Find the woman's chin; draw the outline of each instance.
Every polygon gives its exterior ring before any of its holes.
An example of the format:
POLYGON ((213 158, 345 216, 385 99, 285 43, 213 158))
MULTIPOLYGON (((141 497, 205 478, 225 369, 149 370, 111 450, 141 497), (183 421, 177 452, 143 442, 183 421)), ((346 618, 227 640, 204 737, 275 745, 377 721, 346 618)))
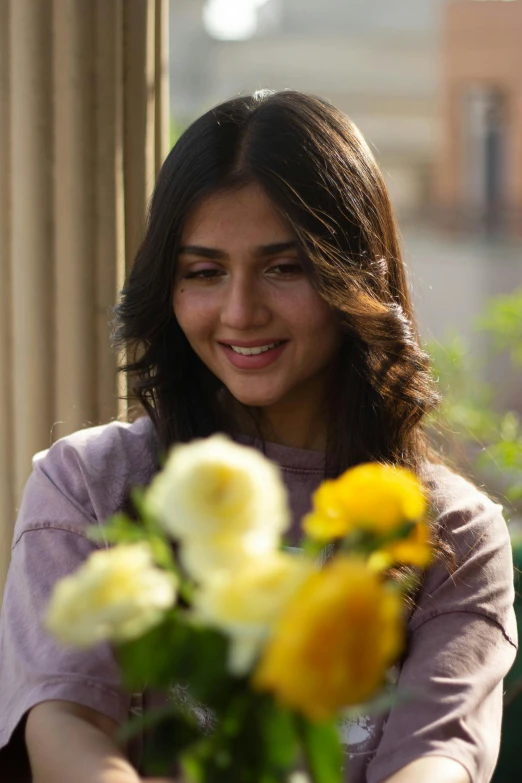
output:
POLYGON ((270 407, 277 403, 277 398, 273 399, 269 399, 262 397, 251 396, 253 397, 236 398, 240 403, 246 407, 253 408, 260 408, 265 409, 270 407))
POLYGON ((229 388, 229 391, 236 401, 247 407, 258 408, 267 408, 276 404, 281 398, 281 396, 267 393, 265 394, 253 391, 250 393, 229 388))

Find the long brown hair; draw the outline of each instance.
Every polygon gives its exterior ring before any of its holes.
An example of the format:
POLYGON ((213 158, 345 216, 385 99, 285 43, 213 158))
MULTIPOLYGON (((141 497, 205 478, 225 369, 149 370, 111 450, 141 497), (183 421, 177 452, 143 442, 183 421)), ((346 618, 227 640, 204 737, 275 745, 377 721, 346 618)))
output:
POLYGON ((327 453, 328 472, 338 473, 364 460, 379 460, 408 466, 416 470, 431 454, 422 419, 437 404, 437 395, 430 373, 428 357, 421 346, 414 318, 396 225, 385 183, 369 148, 354 124, 332 105, 320 98, 292 91, 264 92, 228 101, 206 113, 185 131, 167 158, 160 173, 151 204, 146 234, 116 309, 115 343, 127 350, 129 361, 119 369, 129 374, 131 391, 154 421, 161 449, 227 428, 217 401, 220 384, 193 352, 175 319, 172 307, 172 285, 181 232, 190 211, 212 192, 257 181, 295 232, 310 275, 320 293, 337 314, 345 335, 332 392, 327 453))

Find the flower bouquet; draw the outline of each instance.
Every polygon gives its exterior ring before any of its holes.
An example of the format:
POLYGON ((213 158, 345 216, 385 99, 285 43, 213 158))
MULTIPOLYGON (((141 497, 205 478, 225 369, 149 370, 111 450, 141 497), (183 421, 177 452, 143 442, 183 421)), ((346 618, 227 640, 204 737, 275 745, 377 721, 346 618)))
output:
POLYGON ((131 691, 154 688, 166 691, 182 683, 191 699, 177 700, 129 721, 119 732, 122 743, 138 731, 152 731, 145 762, 148 774, 170 774, 176 764, 186 780, 204 783, 284 783, 297 768, 315 783, 339 783, 343 762, 337 724, 344 712, 377 697, 388 671, 402 651, 404 636, 404 588, 386 575, 391 566, 398 563, 424 567, 430 559, 425 494, 415 477, 405 469, 373 463, 356 466, 334 480, 325 480, 313 496, 313 509, 302 521, 304 537, 301 550, 285 547, 284 535, 290 524, 288 501, 279 469, 257 451, 217 435, 173 448, 163 468, 146 490, 134 490, 137 519, 118 513, 91 534, 111 546, 97 550, 78 571, 57 583, 46 614, 46 627, 62 644, 84 648, 107 640, 113 644, 125 686, 131 691), (203 705, 212 716, 211 730, 202 731, 193 704, 203 705))

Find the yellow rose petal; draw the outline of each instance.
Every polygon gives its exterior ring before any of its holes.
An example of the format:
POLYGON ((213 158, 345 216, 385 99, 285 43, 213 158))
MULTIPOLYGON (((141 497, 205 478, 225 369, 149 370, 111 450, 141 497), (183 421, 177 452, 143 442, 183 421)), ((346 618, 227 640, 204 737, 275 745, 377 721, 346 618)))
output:
POLYGON ((375 463, 365 463, 350 469, 337 479, 325 481, 313 495, 313 509, 303 522, 304 530, 309 536, 322 541, 338 537, 343 537, 355 530, 362 530, 380 535, 387 534, 406 522, 415 522, 421 520, 426 510, 426 501, 421 484, 413 473, 403 468, 375 463))
POLYGON ((386 584, 361 560, 339 555, 321 571, 309 577, 281 617, 253 676, 253 684, 256 689, 271 691, 284 705, 302 712, 311 720, 320 721, 332 717, 340 708, 361 702, 370 697, 383 680, 388 668, 395 660, 403 646, 402 603, 400 596, 386 584))
POLYGON ((316 569, 315 563, 306 557, 275 552, 260 558, 252 558, 246 561, 241 568, 234 570, 225 570, 213 572, 208 579, 204 580, 194 597, 194 611, 197 618, 206 624, 219 628, 231 638, 231 655, 228 668, 234 673, 241 675, 247 672, 280 615, 308 575, 316 569))
POLYGON ((395 541, 384 548, 394 562, 421 568, 428 566, 432 558, 432 550, 430 544, 430 533, 428 525, 424 523, 417 523, 407 538, 395 541))

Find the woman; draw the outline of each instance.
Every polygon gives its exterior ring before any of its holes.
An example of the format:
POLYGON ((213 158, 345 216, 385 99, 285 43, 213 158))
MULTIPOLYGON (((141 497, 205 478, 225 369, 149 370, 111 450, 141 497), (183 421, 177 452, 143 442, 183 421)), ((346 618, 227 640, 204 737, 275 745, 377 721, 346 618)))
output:
POLYGON ((122 692, 111 652, 105 645, 87 653, 58 649, 38 626, 52 584, 86 557, 94 545, 85 538, 85 527, 126 504, 131 486, 150 482, 159 458, 171 444, 221 431, 257 447, 282 466, 294 516, 293 541, 299 542, 299 520, 309 507, 311 494, 322 479, 363 461, 378 460, 409 466, 427 482, 436 516, 432 526, 439 556, 424 576, 410 612, 407 652, 399 671, 398 688, 415 688, 419 698, 396 706, 386 719, 366 717, 340 727, 350 761, 350 783, 488 783, 498 753, 503 679, 515 656, 511 552, 500 508, 436 460, 423 429, 423 419, 437 403, 426 356, 419 343, 390 202, 380 172, 364 140, 349 120, 325 101, 291 91, 234 99, 205 114, 185 132, 164 163, 153 198, 146 235, 116 311, 116 344, 127 349, 130 386, 148 414, 131 425, 114 423, 63 438, 35 463, 18 519, 4 609, 0 679, 4 722, 0 742, 8 748, 24 735, 36 783, 129 783, 140 778, 112 740, 115 728, 129 712, 129 696, 122 692))

